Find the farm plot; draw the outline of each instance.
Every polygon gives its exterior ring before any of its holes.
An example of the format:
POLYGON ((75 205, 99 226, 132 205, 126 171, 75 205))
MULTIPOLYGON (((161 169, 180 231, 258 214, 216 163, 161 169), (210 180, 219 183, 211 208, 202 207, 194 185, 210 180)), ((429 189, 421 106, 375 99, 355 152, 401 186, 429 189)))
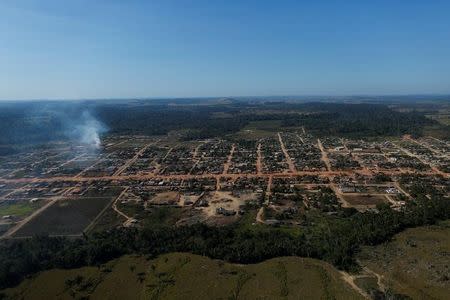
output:
POLYGON ((67 199, 58 201, 26 224, 14 235, 20 237, 40 234, 59 235, 69 235, 80 234, 111 201, 114 197, 79 197, 81 198, 67 199))

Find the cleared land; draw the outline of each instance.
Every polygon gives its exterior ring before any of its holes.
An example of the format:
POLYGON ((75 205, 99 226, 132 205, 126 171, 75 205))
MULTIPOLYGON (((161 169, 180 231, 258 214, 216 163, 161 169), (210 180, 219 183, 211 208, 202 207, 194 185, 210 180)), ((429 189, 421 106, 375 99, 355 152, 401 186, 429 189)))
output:
POLYGON ((264 121, 253 121, 243 128, 238 132, 234 134, 236 137, 244 139, 257 139, 269 137, 273 135, 281 126, 281 121, 277 120, 266 120, 264 121))
POLYGON ((378 204, 385 203, 388 201, 387 200, 384 196, 380 195, 361 194, 359 195, 345 195, 343 196, 344 200, 353 206, 375 206, 378 204))
POLYGON ((61 235, 81 234, 84 229, 100 212, 111 201, 111 197, 92 197, 84 198, 69 199, 58 201, 43 212, 31 220, 14 235, 18 237, 27 236, 32 236, 38 234, 61 235))
POLYGON ((15 288, 3 291, 7 296, 28 299, 47 299, 54 298, 67 299, 87 297, 91 299, 263 299, 323 299, 362 299, 362 297, 343 280, 340 273, 329 264, 317 260, 294 257, 285 257, 273 259, 254 265, 236 265, 195 255, 180 253, 171 253, 151 260, 141 256, 126 256, 108 263, 100 267, 85 267, 80 269, 47 271, 23 282, 15 288), (49 281, 52 285, 48 286, 49 281))

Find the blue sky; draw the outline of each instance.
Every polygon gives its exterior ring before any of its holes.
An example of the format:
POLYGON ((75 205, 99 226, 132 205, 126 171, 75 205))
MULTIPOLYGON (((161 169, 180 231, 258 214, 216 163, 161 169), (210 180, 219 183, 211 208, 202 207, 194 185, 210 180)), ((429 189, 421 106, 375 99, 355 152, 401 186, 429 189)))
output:
POLYGON ((362 0, 328 1, 211 1, 65 0, 0 0, 0 99, 67 99, 115 97, 167 97, 277 95, 329 95, 450 93, 450 1, 414 0, 366 1, 362 0))

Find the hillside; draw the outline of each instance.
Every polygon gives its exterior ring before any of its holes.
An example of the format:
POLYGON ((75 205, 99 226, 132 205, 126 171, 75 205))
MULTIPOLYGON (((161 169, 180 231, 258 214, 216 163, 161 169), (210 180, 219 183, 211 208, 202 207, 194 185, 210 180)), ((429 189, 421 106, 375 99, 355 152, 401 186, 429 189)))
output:
POLYGON ((410 229, 396 235, 392 241, 373 247, 364 247, 362 252, 359 256, 360 263, 365 267, 381 275, 381 282, 386 288, 394 290, 399 293, 409 296, 414 299, 448 299, 448 292, 450 289, 450 262, 449 258, 450 250, 450 221, 445 221, 437 225, 427 226, 410 229))
POLYGON ((332 266, 318 260, 294 257, 275 258, 258 264, 248 265, 230 264, 200 256, 182 253, 172 253, 153 259, 147 259, 143 256, 125 256, 98 267, 86 267, 78 269, 45 271, 23 282, 17 287, 3 291, 7 297, 29 299, 49 299, 54 298, 65 299, 82 298, 87 296, 91 299, 254 299, 263 297, 269 299, 312 299, 334 298, 339 299, 361 299, 360 295, 342 280, 341 274, 332 266))

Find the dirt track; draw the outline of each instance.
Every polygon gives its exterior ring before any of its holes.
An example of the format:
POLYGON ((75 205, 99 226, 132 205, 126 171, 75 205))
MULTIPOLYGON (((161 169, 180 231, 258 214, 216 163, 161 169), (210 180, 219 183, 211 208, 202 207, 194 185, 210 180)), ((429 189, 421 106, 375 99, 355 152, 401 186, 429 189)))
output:
MULTIPOLYGON (((307 175, 329 176, 344 175, 353 175, 358 174, 363 175, 367 173, 357 170, 352 171, 297 171, 293 173, 276 173, 254 174, 227 174, 223 175, 211 174, 205 174, 195 175, 191 174, 169 175, 150 174, 122 175, 117 175, 93 177, 62 176, 43 178, 30 178, 4 179, 0 178, 0 182, 5 183, 27 183, 44 182, 67 181, 75 182, 98 181, 105 181, 114 180, 118 181, 135 180, 168 179, 192 179, 207 178, 226 177, 235 179, 241 177, 251 178, 260 177, 267 178, 271 176, 280 177, 287 177, 307 175)), ((414 172, 415 174, 428 175, 441 175, 449 179, 450 174, 439 172, 431 171, 429 172, 414 172)), ((391 171, 388 170, 379 172, 389 175, 398 175, 412 172, 405 170, 391 171)))
POLYGON ((287 150, 285 146, 280 133, 278 133, 278 137, 279 141, 282 151, 284 154, 286 161, 288 164, 290 173, 296 173, 297 171, 295 166, 290 156, 289 155, 287 150))

